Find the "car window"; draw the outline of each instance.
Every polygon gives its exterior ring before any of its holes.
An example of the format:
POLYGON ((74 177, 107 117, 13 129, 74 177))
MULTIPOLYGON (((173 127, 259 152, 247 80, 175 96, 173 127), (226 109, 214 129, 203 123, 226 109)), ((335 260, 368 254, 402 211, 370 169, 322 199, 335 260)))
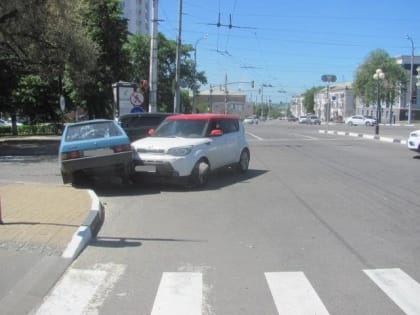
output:
POLYGON ((99 123, 95 123, 78 125, 68 126, 67 131, 64 139, 68 142, 84 140, 95 139, 108 137, 119 136, 123 134, 118 127, 112 122, 101 122, 99 123))
POLYGON ((239 129, 239 124, 238 120, 234 119, 221 119, 220 122, 220 129, 222 129, 223 133, 228 133, 237 132, 239 129))
POLYGON ((207 127, 208 121, 204 119, 181 119, 177 120, 166 120, 157 128, 155 132, 152 136, 155 137, 182 137, 189 138, 204 137, 207 127))
POLYGON ((159 124, 160 122, 164 117, 143 116, 135 116, 131 117, 127 117, 121 120, 121 126, 124 128, 136 128, 144 126, 155 126, 159 124))

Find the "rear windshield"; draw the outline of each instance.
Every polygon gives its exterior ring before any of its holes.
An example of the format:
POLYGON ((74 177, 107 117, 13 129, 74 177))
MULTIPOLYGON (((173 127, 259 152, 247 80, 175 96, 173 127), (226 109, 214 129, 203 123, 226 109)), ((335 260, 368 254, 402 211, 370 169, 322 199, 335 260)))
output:
POLYGON ((111 121, 109 122, 102 122, 87 124, 67 126, 67 131, 65 137, 65 141, 69 142, 76 141, 94 139, 104 138, 108 137, 121 136, 122 134, 121 130, 111 121))
POLYGON ((121 119, 121 126, 124 128, 136 128, 146 126, 156 126, 165 118, 164 116, 160 117, 154 117, 141 116, 137 117, 128 117, 121 119))

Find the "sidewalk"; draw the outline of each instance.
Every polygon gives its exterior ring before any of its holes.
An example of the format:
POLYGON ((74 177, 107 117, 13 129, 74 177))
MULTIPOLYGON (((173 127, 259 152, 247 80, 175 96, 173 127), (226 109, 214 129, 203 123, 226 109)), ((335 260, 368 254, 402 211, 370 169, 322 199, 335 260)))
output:
POLYGON ((67 258, 73 258, 77 256, 93 235, 94 237, 102 225, 104 219, 103 208, 96 196, 92 191, 84 189, 76 189, 70 186, 43 184, 26 184, 9 184, 0 186, 1 218, 4 224, 0 224, 0 248, 45 253, 49 255, 61 255, 67 258))

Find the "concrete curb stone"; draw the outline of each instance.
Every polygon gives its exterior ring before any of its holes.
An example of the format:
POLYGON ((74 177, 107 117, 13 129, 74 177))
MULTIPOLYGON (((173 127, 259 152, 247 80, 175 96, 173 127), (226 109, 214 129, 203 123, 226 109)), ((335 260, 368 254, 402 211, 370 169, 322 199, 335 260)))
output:
POLYGON ((389 143, 396 143, 406 145, 408 141, 400 139, 381 136, 375 135, 369 135, 361 133, 348 132, 331 130, 318 130, 319 133, 335 135, 347 136, 358 137, 372 140, 376 140, 389 143))

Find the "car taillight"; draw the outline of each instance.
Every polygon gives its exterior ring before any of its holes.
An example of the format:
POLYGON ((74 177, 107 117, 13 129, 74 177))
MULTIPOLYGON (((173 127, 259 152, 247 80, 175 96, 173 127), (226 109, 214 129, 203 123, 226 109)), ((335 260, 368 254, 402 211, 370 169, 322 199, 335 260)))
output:
POLYGON ((117 145, 112 147, 112 149, 114 152, 115 153, 130 151, 131 151, 131 145, 129 144, 125 144, 121 145, 117 145))
POLYGON ((66 160, 75 159, 82 157, 83 154, 82 151, 70 151, 68 152, 62 153, 61 158, 62 160, 66 160))

